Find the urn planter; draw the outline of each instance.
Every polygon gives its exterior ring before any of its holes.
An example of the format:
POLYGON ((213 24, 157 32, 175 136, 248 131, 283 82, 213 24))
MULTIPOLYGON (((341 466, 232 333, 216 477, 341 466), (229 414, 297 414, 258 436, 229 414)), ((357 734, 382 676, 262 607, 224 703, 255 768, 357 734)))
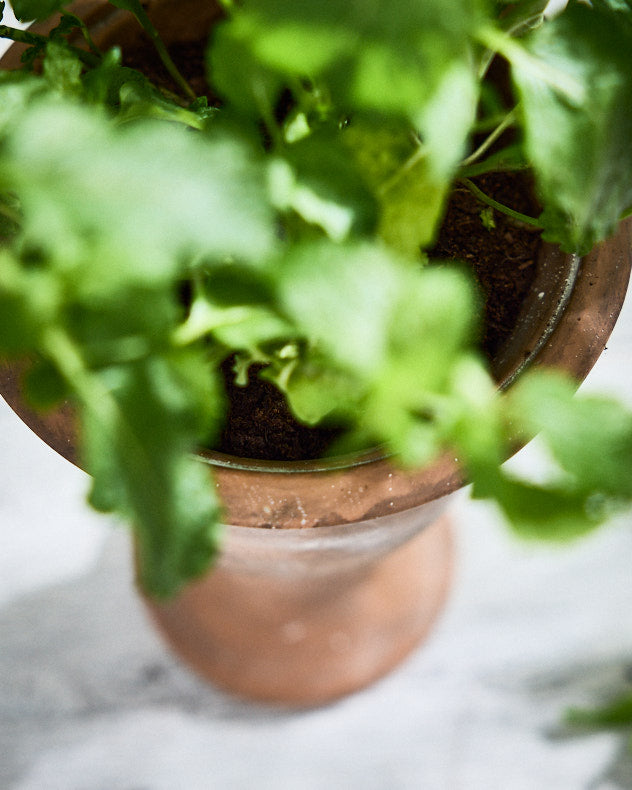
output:
MULTIPOLYGON (((447 597, 454 564, 454 548, 446 511, 451 496, 464 482, 457 463, 448 455, 425 470, 403 472, 377 451, 362 456, 310 462, 276 463, 233 458, 210 452, 201 453, 200 461, 209 465, 227 512, 224 549, 216 567, 168 603, 145 599, 153 618, 175 651, 197 672, 228 691, 252 699, 297 707, 324 703, 365 686, 391 670, 426 637, 447 597)), ((615 236, 580 261, 544 245, 538 276, 523 310, 523 319, 496 363, 500 385, 507 384, 526 364, 555 366, 582 380, 603 350, 624 299, 632 261, 632 223, 626 221, 615 236)), ((0 391, 11 407, 43 440, 69 460, 77 462, 73 414, 69 405, 45 417, 28 409, 19 390, 23 364, 4 363, 0 367, 0 391)))
MULTIPOLYGON (((209 485, 216 485, 225 508, 225 541, 217 566, 170 601, 145 600, 153 618, 172 648, 199 674, 232 693, 251 699, 289 706, 319 705, 364 687, 392 669, 426 637, 446 601, 454 566, 454 545, 446 512, 451 494, 465 484, 457 461, 449 454, 423 470, 402 471, 379 448, 361 455, 316 461, 279 463, 236 458, 208 451, 199 452, 200 462, 209 466, 209 485)), ((507 387, 528 366, 547 366, 566 371, 581 382, 603 350, 624 299, 632 261, 632 221, 622 222, 616 235, 581 260, 543 243, 536 277, 519 316, 516 329, 492 364, 499 387, 507 387)), ((77 430, 70 404, 44 416, 31 410, 23 398, 20 381, 28 361, 0 363, 0 392, 16 413, 50 446, 73 463, 78 463, 77 430)), ((214 5, 187 0, 178 4, 179 27, 168 27, 170 3, 147 4, 168 45, 196 39, 210 27, 217 13, 214 5)), ((104 46, 131 41, 136 34, 124 12, 93 2, 79 2, 74 10, 87 21, 97 43, 104 46)), ((5 67, 17 62, 19 49, 12 49, 2 62, 5 67)))

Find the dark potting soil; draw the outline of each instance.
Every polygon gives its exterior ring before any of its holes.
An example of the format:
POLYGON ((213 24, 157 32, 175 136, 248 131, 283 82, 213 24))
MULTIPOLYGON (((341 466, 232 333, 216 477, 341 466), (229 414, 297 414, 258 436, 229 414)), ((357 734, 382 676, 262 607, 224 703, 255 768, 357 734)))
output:
MULTIPOLYGON (((489 229, 482 223, 481 212, 485 207, 466 187, 457 187, 449 203, 444 221, 431 255, 434 261, 461 261, 471 269, 481 290, 481 300, 484 304, 481 346, 488 358, 492 358, 513 331, 519 310, 535 277, 540 239, 539 232, 528 226, 520 225, 505 215, 493 209, 490 216, 495 227, 489 229)), ((322 458, 331 442, 342 432, 340 428, 307 428, 294 419, 281 393, 270 383, 257 377, 257 370, 253 366, 247 387, 236 387, 231 369, 233 360, 228 358, 223 367, 229 405, 225 426, 216 450, 240 457, 283 461, 322 458)), ((478 186, 497 200, 524 214, 537 216, 538 208, 527 180, 515 174, 489 174, 476 180, 478 186)))
MULTIPOLYGON (((538 231, 516 222, 500 212, 487 209, 487 227, 480 214, 486 208, 465 186, 457 186, 449 202, 441 229, 430 257, 436 261, 461 261, 471 269, 481 289, 481 300, 484 305, 481 349, 491 359, 513 331, 519 310, 535 277, 540 239, 538 231)), ((312 459, 324 456, 328 447, 341 432, 341 428, 309 428, 296 421, 281 394, 274 385, 256 375, 262 366, 252 366, 247 387, 236 386, 232 370, 233 358, 228 358, 222 367, 229 406, 224 428, 215 449, 237 457, 283 461, 312 459)), ((482 190, 500 202, 524 214, 537 216, 539 210, 528 179, 520 173, 486 175, 474 180, 482 190)), ((172 56, 198 95, 208 95, 209 103, 217 104, 205 81, 204 43, 178 43, 169 48, 172 56)), ((140 69, 158 84, 171 89, 170 80, 152 46, 144 42, 138 49, 123 54, 125 64, 140 69)))
MULTIPOLYGON (((493 358, 513 331, 519 311, 535 277, 541 232, 533 227, 517 223, 505 214, 492 209, 488 216, 495 227, 489 229, 483 224, 481 213, 486 207, 464 186, 457 186, 448 205, 446 214, 435 245, 428 255, 435 260, 458 260, 466 264, 472 271, 480 287, 484 303, 482 349, 489 359, 493 358)), ((491 173, 474 180, 481 190, 515 211, 531 216, 538 216, 540 209, 533 195, 532 185, 525 175, 513 173, 491 173)))
POLYGON ((263 365, 252 365, 249 371, 249 382, 247 386, 235 385, 235 377, 232 371, 233 358, 229 357, 222 366, 228 405, 225 425, 215 449, 236 457, 281 461, 314 459, 323 456, 331 443, 340 433, 340 428, 308 427, 295 420, 284 398, 275 385, 257 376, 263 365))

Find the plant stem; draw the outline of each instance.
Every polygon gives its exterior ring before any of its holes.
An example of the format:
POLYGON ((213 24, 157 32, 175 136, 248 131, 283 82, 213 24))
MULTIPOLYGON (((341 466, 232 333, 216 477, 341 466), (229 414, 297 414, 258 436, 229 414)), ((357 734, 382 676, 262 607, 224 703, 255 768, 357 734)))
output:
POLYGON ((101 52, 94 42, 87 26, 83 20, 74 15, 70 15, 74 22, 81 32, 86 43, 92 53, 101 59, 102 54, 101 52))
POLYGON ((465 159, 461 163, 461 167, 466 167, 479 159, 493 144, 503 133, 506 129, 512 125, 516 118, 516 109, 514 107, 494 129, 477 149, 465 159))
POLYGON ((418 146, 408 159, 398 168, 396 172, 380 185, 378 191, 378 195, 382 197, 410 170, 422 160, 426 155, 427 151, 424 145, 418 141, 418 146))
POLYGON ((172 59, 157 30, 143 9, 134 15, 137 20, 149 36, 161 59, 169 74, 184 94, 190 101, 194 101, 197 97, 193 90, 181 73, 172 59))
POLYGON ((481 161, 468 166, 459 168, 457 172, 457 179, 462 178, 472 178, 490 172, 512 172, 529 169, 529 166, 522 156, 522 152, 519 146, 511 145, 489 156, 481 161))
POLYGON ((282 149, 285 142, 279 128, 274 114, 265 85, 261 79, 255 79, 252 85, 253 95, 262 120, 270 137, 270 139, 276 149, 282 149))
POLYGON ((540 229, 543 227, 539 221, 534 218, 516 211, 493 199, 481 190, 468 178, 462 178, 458 180, 471 191, 480 201, 524 224, 540 229))
MULTIPOLYGON (((5 38, 13 41, 31 46, 46 45, 49 41, 48 37, 25 30, 15 28, 5 25, 0 25, 0 38, 5 38)), ((70 50, 87 66, 92 67, 97 66, 101 58, 92 52, 88 52, 82 49, 69 45, 70 50)))

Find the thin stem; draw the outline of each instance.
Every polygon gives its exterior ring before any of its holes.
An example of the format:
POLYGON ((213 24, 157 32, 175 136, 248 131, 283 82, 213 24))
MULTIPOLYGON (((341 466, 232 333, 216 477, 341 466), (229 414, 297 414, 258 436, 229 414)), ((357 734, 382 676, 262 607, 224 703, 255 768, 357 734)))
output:
POLYGON ((84 21, 75 15, 69 14, 73 21, 80 30, 87 45, 92 53, 100 58, 103 56, 101 52, 94 42, 87 26, 84 21))
POLYGON ((400 179, 426 156, 427 150, 420 141, 417 148, 396 172, 384 182, 381 185, 378 190, 378 195, 384 196, 400 179))
POLYGON ((184 94, 190 101, 194 101, 197 97, 193 90, 181 73, 172 59, 157 30, 143 9, 133 15, 149 36, 161 59, 169 74, 184 94))
POLYGON ((500 158, 491 157, 487 159, 463 169, 458 174, 458 179, 473 178, 489 173, 500 173, 519 172, 529 170, 531 166, 524 162, 518 162, 504 161, 500 158))
POLYGON ((253 80, 252 88, 255 101, 263 122, 274 146, 277 149, 284 147, 284 139, 276 120, 264 82, 259 79, 253 80))
MULTIPOLYGON (((530 16, 520 20, 506 30, 507 35, 511 37, 516 36, 523 32, 534 28, 543 22, 545 17, 543 12, 540 10, 530 16)), ((478 74, 478 77, 481 81, 485 76, 496 54, 496 49, 491 46, 485 53, 481 61, 478 74)), ((535 5, 539 6, 538 0, 536 0, 535 5)))
MULTIPOLYGON (((5 38, 13 41, 31 46, 46 45, 49 41, 48 37, 25 30, 15 28, 5 25, 0 25, 0 38, 5 38)), ((70 50, 87 66, 92 67, 97 66, 100 61, 100 57, 91 52, 69 45, 70 50)))
POLYGON ((529 169, 529 165, 525 160, 523 156, 521 146, 514 144, 502 149, 490 155, 483 160, 458 169, 457 178, 470 178, 490 172, 511 172, 529 169))
POLYGON ((461 162, 461 167, 466 167, 479 159, 493 144, 503 133, 503 132, 513 124, 516 118, 516 108, 513 108, 488 136, 478 148, 474 152, 461 162))
POLYGON ((527 215, 523 214, 500 203, 489 196, 481 190, 468 178, 462 178, 458 180, 465 186, 482 202, 520 222, 527 225, 539 229, 543 229, 541 223, 536 219, 527 215))

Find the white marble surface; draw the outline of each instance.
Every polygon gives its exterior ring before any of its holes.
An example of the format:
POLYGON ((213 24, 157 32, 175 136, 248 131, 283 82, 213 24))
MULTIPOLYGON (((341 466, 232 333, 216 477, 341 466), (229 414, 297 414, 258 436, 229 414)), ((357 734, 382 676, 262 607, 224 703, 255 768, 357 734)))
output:
MULTIPOLYGON (((0 425, 0 787, 9 790, 182 790, 273 788, 329 788, 461 790, 609 790, 632 787, 632 758, 626 748, 627 732, 568 737, 558 725, 567 705, 598 702, 629 682, 632 665, 632 571, 632 514, 624 515, 603 530, 565 549, 520 543, 509 534, 490 507, 459 498, 454 508, 459 564, 450 601, 430 640, 389 677, 367 690, 325 708, 300 713, 285 713, 239 702, 200 683, 170 657, 150 626, 132 588, 127 538, 123 530, 89 512, 82 503, 85 476, 49 450, 1 404, 0 425)), ((584 388, 618 393, 632 404, 632 301, 629 297, 614 336, 584 388)), ((528 447, 521 462, 532 466, 536 454, 528 447)))

